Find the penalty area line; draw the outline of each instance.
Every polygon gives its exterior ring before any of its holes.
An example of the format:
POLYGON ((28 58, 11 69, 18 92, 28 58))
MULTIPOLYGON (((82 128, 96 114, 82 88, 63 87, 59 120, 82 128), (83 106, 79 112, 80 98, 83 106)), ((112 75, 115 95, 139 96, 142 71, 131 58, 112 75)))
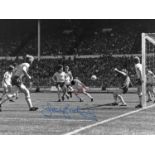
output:
POLYGON ((78 129, 74 130, 70 132, 64 133, 64 135, 73 135, 85 130, 95 127, 99 125, 100 125, 113 121, 124 117, 127 116, 137 113, 141 111, 149 109, 155 106, 155 104, 149 106, 142 108, 141 108, 137 110, 132 111, 127 113, 122 114, 115 117, 112 117, 110 118, 96 123, 82 127, 78 129))

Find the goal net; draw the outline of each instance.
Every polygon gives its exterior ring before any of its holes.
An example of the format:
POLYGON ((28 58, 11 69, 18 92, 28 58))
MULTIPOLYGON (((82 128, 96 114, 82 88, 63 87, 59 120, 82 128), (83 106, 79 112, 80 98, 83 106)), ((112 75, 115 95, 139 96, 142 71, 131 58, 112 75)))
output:
POLYGON ((146 87, 147 80, 146 73, 146 68, 150 70, 155 74, 155 33, 142 33, 142 80, 143 78, 142 91, 143 94, 142 99, 142 103, 143 107, 147 106, 146 101, 147 100, 146 87))

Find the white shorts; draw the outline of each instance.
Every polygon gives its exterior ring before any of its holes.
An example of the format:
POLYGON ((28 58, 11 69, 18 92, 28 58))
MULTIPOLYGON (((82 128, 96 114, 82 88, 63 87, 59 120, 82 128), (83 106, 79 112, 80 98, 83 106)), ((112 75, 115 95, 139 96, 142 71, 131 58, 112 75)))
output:
POLYGON ((5 92, 10 92, 12 88, 12 85, 3 81, 2 84, 2 88, 3 88, 5 92))
POLYGON ((65 83, 68 87, 71 83, 70 81, 65 81, 65 83))
POLYGON ((72 88, 74 89, 74 93, 83 93, 89 90, 89 88, 85 87, 80 87, 76 88, 72 88))
POLYGON ((11 83, 7 83, 3 81, 2 82, 2 87, 5 88, 12 87, 11 83))

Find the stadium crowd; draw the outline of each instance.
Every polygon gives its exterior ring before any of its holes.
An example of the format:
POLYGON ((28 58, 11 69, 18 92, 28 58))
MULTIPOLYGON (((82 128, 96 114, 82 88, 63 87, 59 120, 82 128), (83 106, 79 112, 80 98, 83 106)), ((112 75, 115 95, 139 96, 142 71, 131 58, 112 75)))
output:
MULTIPOLYGON (((120 69, 126 68, 129 72, 130 78, 134 77, 134 74, 133 57, 120 57, 106 56, 106 55, 99 58, 76 58, 72 60, 71 59, 65 60, 67 59, 42 59, 39 61, 36 59, 30 69, 30 73, 32 76, 34 80, 33 81, 33 85, 36 86, 44 86, 48 87, 52 85, 53 85, 51 78, 56 70, 55 69, 58 64, 67 65, 69 66, 72 73, 74 77, 77 77, 87 85, 93 87, 99 87, 104 89, 107 87, 113 87, 118 86, 119 82, 118 79, 115 74, 114 69, 116 67, 120 69), (92 81, 90 77, 94 74, 98 77, 96 81, 92 81)), ((1 75, 0 79, 2 79, 2 76, 5 71, 10 64, 14 64, 14 60, 2 60, 0 61, 1 69, 1 75)), ((17 64, 21 62, 23 60, 16 60, 17 64)), ((133 82, 134 84, 134 79, 133 82)))
MULTIPOLYGON (((55 26, 52 31, 50 27, 46 30, 43 25, 41 36, 41 56, 56 56, 60 55, 65 57, 65 55, 69 55, 74 56, 74 59, 57 59, 59 58, 51 59, 42 59, 39 61, 35 60, 33 65, 30 70, 33 77, 35 86, 51 86, 51 78, 55 71, 55 67, 59 64, 68 65, 73 74, 74 77, 77 77, 87 85, 90 86, 102 87, 103 88, 116 86, 118 83, 113 70, 116 66, 119 69, 125 68, 129 71, 129 75, 133 78, 134 72, 132 58, 127 56, 121 57, 115 55, 120 54, 134 54, 140 53, 140 34, 142 30, 140 25, 131 22, 131 25, 129 26, 128 22, 121 22, 116 26, 113 22, 113 25, 108 27, 103 24, 99 20, 98 22, 94 21, 79 21, 77 20, 73 21, 69 20, 63 21, 60 20, 55 26), (76 58, 77 55, 98 55, 100 58, 76 58), (90 77, 93 73, 99 78, 95 81, 91 81, 90 77), (85 23, 84 25, 80 25, 81 23, 85 23)), ((4 37, 0 36, 0 56, 4 56, 7 58, 7 56, 22 56, 26 54, 31 54, 37 57, 37 36, 36 32, 31 32, 26 34, 19 37, 15 36, 4 37)), ((13 60, 4 60, 4 59, 0 61, 1 68, 0 81, 2 78, 2 76, 6 69, 9 64, 13 64, 14 62, 13 60)), ((18 64, 20 60, 17 59, 15 62, 18 64)), ((53 21, 52 25, 55 23, 53 21)))
MULTIPOLYGON (((85 27, 76 26, 76 28, 74 24, 70 26, 62 26, 61 30, 56 30, 48 33, 43 29, 41 33, 41 54, 44 55, 73 55, 71 54, 78 55, 87 55, 92 54, 90 55, 99 54, 129 54, 137 52, 140 50, 140 36, 141 30, 140 25, 134 25, 134 29, 132 25, 128 26, 127 24, 116 27, 115 25, 110 28, 105 27, 101 25, 96 27, 91 28, 87 27, 88 25, 85 27)), ((34 32, 30 32, 24 35, 18 36, 0 37, 0 56, 21 55, 29 52, 29 54, 37 55, 37 36, 34 32)))

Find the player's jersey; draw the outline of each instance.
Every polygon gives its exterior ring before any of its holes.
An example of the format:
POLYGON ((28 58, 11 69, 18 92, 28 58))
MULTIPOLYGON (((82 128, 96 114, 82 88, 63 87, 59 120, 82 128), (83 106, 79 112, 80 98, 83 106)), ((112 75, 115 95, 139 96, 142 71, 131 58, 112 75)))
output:
POLYGON ((28 70, 30 66, 31 65, 27 63, 23 63, 19 65, 14 69, 13 73, 13 77, 15 77, 15 76, 20 78, 21 80, 24 75, 24 70, 28 71, 28 70))
POLYGON ((70 70, 67 74, 66 72, 66 84, 70 84, 70 83, 73 79, 71 71, 70 70))
POLYGON ((4 72, 6 73, 4 74, 2 83, 4 83, 8 85, 11 85, 11 81, 12 73, 11 73, 7 71, 8 72, 4 72))
POLYGON ((147 83, 153 84, 154 82, 155 77, 153 72, 149 70, 147 73, 147 83))
POLYGON ((75 84, 72 86, 74 90, 75 89, 80 89, 84 87, 82 82, 80 80, 76 79, 74 79, 75 84))
POLYGON ((53 77, 56 77, 56 82, 59 82, 57 83, 61 82, 61 83, 66 81, 66 73, 64 72, 58 73, 60 72, 56 72, 53 77))
POLYGON ((123 79, 122 88, 127 87, 125 88, 129 88, 130 83, 131 81, 129 76, 127 75, 123 75, 123 79))
POLYGON ((139 63, 135 65, 136 74, 137 78, 138 79, 143 80, 141 79, 142 77, 142 64, 139 63))
POLYGON ((131 82, 130 77, 126 74, 120 74, 122 78, 120 79, 122 80, 120 85, 120 89, 124 90, 123 91, 123 95, 124 94, 128 92, 128 88, 129 88, 131 82))

